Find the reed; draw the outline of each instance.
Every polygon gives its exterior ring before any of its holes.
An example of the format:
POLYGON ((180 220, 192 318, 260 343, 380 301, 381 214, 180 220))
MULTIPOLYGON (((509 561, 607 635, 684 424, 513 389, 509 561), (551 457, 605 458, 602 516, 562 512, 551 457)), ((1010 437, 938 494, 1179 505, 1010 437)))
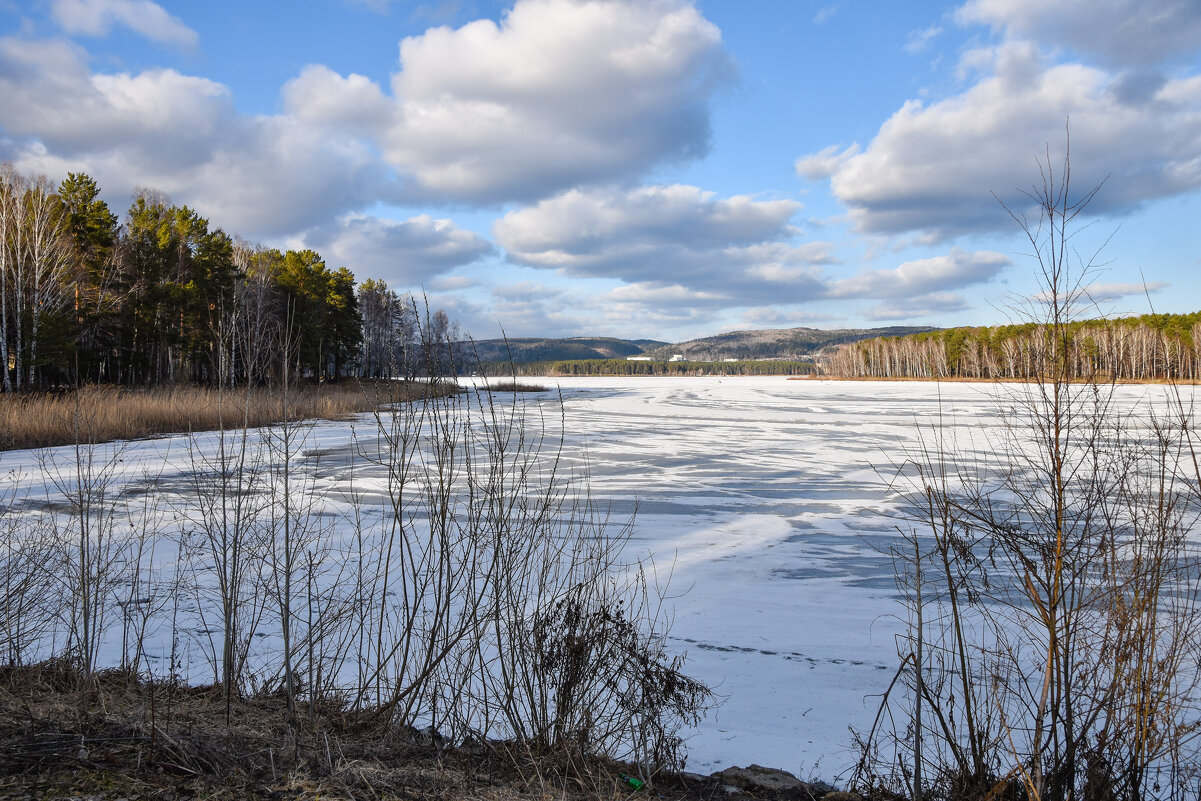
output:
POLYGON ((548 387, 538 384, 527 382, 520 382, 513 380, 506 380, 487 384, 480 387, 481 390, 491 392, 544 392, 548 391, 548 387))
MULTIPOLYGON (((0 450, 61 446, 81 442, 99 442, 142 438, 156 435, 274 424, 284 419, 281 391, 267 388, 224 390, 192 386, 134 389, 105 386, 88 386, 72 392, 0 396, 0 450)), ((431 391, 430 383, 370 382, 350 381, 319 386, 308 386, 289 390, 287 404, 290 419, 341 419, 356 413, 375 410, 386 403, 415 399, 431 391)), ((435 392, 456 391, 452 384, 437 384, 435 392)))

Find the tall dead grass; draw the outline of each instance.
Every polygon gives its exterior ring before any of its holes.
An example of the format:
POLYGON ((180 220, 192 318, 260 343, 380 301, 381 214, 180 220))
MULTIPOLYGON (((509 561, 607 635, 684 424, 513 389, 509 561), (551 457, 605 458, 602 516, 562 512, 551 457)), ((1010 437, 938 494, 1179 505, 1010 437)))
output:
MULTIPOLYGON (((0 396, 0 450, 61 446, 82 442, 99 442, 141 438, 156 435, 248 426, 257 427, 279 422, 284 419, 283 400, 278 390, 262 389, 222 391, 192 386, 145 389, 89 386, 70 393, 0 396)), ((372 411, 384 404, 416 399, 432 391, 427 382, 347 382, 289 390, 287 403, 290 419, 341 419, 355 413, 372 411)), ((456 391, 452 384, 437 384, 436 392, 456 391)))

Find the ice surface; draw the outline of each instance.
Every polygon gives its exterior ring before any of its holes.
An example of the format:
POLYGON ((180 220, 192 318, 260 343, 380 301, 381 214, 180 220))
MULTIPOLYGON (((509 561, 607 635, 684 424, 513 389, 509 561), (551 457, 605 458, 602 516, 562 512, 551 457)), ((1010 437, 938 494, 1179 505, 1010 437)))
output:
MULTIPOLYGON (((897 662, 893 637, 901 625, 889 549, 903 520, 900 498, 887 481, 940 422, 970 454, 986 429, 1005 423, 1006 405, 992 385, 909 382, 845 382, 725 377, 721 378, 543 378, 559 391, 519 397, 540 411, 551 439, 564 436, 567 461, 588 475, 591 495, 619 521, 638 511, 630 548, 653 554, 661 574, 671 570, 676 612, 671 641, 689 656, 688 672, 712 685, 725 700, 689 741, 690 769, 704 772, 754 762, 833 781, 855 762, 848 727, 867 730, 897 662)), ((196 479, 191 453, 214 447, 215 434, 111 444, 99 451, 129 490, 145 486, 166 497, 196 479)), ((335 518, 350 478, 346 459, 355 433, 369 436, 375 425, 365 416, 357 424, 318 422, 306 433, 307 468, 335 518)), ((55 506, 64 502, 57 486, 73 472, 71 449, 0 453, 0 506, 17 483, 25 505, 55 506)), ((369 494, 383 485, 367 471, 354 477, 355 490, 369 494)), ((1118 390, 1122 403, 1133 405, 1153 389, 1126 386, 1118 390)), ((973 457, 990 457, 982 443, 973 457)), ((154 514, 172 514, 158 502, 154 514)), ((513 402, 499 392, 497 403, 513 402)))

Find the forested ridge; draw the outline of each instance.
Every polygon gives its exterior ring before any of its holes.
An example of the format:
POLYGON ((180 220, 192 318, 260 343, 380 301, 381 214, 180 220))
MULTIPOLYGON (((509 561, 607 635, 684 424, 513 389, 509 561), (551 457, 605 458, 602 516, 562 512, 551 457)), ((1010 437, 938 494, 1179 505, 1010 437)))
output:
POLYGON ((523 363, 497 362, 480 363, 479 368, 486 375, 559 376, 692 376, 715 375, 806 375, 814 372, 813 362, 780 360, 686 361, 607 359, 575 359, 523 363))
POLYGON ((134 385, 191 382, 209 385, 271 382, 286 370, 318 380, 334 380, 342 376, 389 377, 420 357, 418 342, 448 342, 453 328, 444 312, 419 312, 418 304, 373 278, 356 285, 355 275, 345 266, 333 268, 314 250, 278 250, 245 242, 154 190, 138 189, 122 221, 100 197, 100 186, 87 174, 71 173, 57 186, 44 177, 26 177, 7 164, 0 168, 0 361, 4 393, 94 383, 134 385))
POLYGON ((1018 379, 1042 378, 1037 355, 1049 348, 1058 350, 1054 358, 1062 359, 1073 380, 1101 376, 1118 380, 1197 380, 1201 375, 1201 311, 1185 314, 1149 314, 1124 318, 1083 320, 1064 324, 1061 345, 1048 326, 1033 323, 947 329, 898 337, 881 337, 839 346, 826 352, 821 369, 828 375, 853 378, 941 378, 1018 379))

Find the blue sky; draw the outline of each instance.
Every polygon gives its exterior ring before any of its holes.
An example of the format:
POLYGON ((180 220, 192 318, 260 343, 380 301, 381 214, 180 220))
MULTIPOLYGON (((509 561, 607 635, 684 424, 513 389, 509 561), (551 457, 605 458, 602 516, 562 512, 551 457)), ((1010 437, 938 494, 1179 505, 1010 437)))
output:
POLYGON ((476 337, 606 335, 677 340, 741 328, 988 324, 1009 321, 1016 299, 1038 292, 1028 248, 997 196, 1019 211, 1048 148, 1058 168, 1070 119, 1073 185, 1082 192, 1109 176, 1075 245, 1085 261, 1107 240, 1088 282, 1099 313, 1182 312, 1201 309, 1201 205, 1201 5, 1193 0, 966 0, 956 3, 849 0, 518 0, 514 2, 386 0, 152 2, 148 0, 0 0, 0 159, 56 180, 75 170, 94 175, 113 209, 123 213, 136 186, 154 187, 246 240, 281 247, 313 247, 330 262, 402 290, 423 290, 476 337))

